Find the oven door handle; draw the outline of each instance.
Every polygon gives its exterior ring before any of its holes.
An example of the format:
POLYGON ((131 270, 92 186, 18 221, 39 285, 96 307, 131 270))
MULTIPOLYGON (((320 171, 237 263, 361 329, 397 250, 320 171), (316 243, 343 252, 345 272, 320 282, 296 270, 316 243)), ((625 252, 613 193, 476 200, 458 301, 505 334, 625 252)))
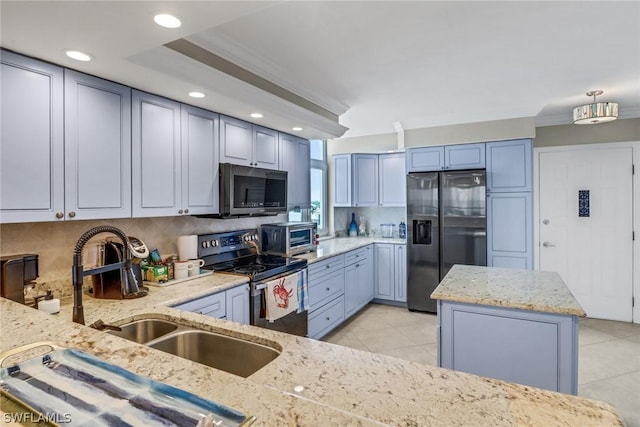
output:
POLYGON ((255 290, 257 291, 261 290, 266 289, 268 285, 265 283, 257 283, 255 286, 255 290))

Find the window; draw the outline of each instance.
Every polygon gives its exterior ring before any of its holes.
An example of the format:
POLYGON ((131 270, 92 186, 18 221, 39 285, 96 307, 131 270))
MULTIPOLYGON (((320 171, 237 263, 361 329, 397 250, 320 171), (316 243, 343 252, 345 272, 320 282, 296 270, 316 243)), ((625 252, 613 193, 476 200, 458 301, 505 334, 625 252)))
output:
POLYGON ((327 175, 326 142, 321 140, 310 140, 311 164, 310 176, 311 198, 311 210, 310 214, 311 220, 318 224, 318 234, 325 235, 329 232, 328 223, 328 214, 327 187, 328 177, 327 175))

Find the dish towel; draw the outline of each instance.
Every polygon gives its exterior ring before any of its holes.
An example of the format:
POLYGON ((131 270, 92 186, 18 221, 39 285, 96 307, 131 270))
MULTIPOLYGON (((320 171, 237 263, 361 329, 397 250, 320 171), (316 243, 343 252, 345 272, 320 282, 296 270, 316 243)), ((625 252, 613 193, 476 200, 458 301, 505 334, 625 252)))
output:
POLYGON ((298 284, 297 288, 298 296, 298 313, 309 310, 308 291, 308 273, 306 269, 305 269, 298 273, 298 284))
POLYGON ((272 322, 298 309, 299 308, 298 291, 299 273, 297 273, 269 281, 265 290, 266 306, 266 320, 272 322))

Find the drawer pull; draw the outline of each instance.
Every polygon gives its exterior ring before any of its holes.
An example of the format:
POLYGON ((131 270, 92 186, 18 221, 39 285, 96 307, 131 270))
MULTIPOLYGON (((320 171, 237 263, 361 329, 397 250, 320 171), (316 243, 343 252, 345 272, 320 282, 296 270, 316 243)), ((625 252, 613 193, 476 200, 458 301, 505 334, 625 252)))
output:
POLYGON ((326 268, 327 268, 327 269, 331 267, 330 264, 328 264, 324 267, 326 268))
POLYGON ((326 319, 328 321, 330 321, 330 317, 327 316, 326 319))
POLYGON ((358 264, 356 264, 355 267, 357 268, 361 265, 358 264))
POLYGON ((326 291, 330 291, 330 287, 328 287, 327 286, 326 291))

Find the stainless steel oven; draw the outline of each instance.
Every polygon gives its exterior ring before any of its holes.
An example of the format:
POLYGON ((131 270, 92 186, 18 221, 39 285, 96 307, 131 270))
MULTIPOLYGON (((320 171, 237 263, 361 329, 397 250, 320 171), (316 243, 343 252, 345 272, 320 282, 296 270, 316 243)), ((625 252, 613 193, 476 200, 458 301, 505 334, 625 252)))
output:
POLYGON ((263 224, 261 227, 261 234, 262 252, 265 253, 287 256, 291 256, 317 250, 317 224, 312 222, 287 222, 289 223, 271 224, 263 224))

